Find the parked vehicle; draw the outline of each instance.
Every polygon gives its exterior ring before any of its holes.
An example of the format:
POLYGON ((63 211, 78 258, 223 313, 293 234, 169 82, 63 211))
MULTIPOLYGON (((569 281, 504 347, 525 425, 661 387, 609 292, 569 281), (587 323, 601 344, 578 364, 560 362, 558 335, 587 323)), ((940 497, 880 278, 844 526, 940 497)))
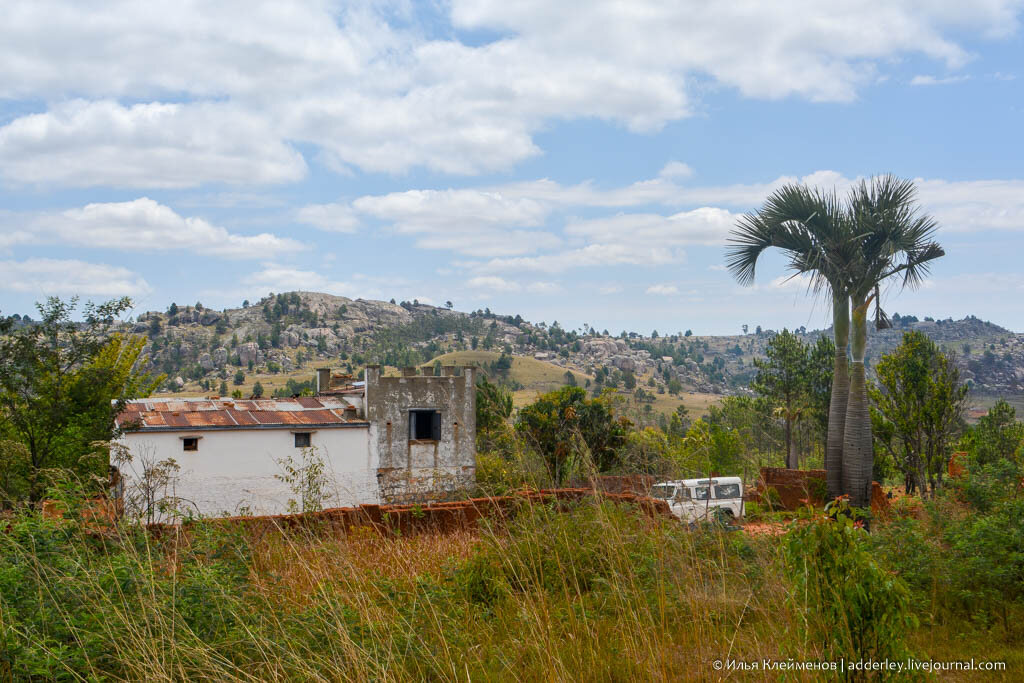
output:
POLYGON ((674 515, 686 523, 717 520, 729 521, 744 517, 743 487, 742 480, 738 477, 715 477, 707 479, 690 479, 662 482, 652 486, 652 497, 663 499, 667 501, 674 515))

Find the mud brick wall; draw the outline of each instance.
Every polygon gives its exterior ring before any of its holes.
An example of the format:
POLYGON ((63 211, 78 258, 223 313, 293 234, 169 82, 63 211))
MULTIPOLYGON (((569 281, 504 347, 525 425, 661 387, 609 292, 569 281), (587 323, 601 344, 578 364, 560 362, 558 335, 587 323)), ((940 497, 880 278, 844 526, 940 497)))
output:
POLYGON ((757 488, 760 498, 764 500, 768 489, 773 489, 778 492, 782 508, 788 510, 798 509, 808 501, 815 505, 823 505, 826 482, 825 470, 794 470, 783 468, 765 468, 760 469, 760 480, 757 488))
MULTIPOLYGON (((234 527, 256 536, 281 530, 308 530, 317 534, 342 535, 356 528, 371 528, 384 535, 406 535, 416 533, 446 533, 477 529, 481 519, 493 519, 499 522, 513 518, 519 509, 528 504, 566 504, 594 496, 593 489, 570 488, 522 492, 507 496, 473 499, 424 505, 364 505, 356 507, 336 508, 302 514, 249 517, 233 517, 210 520, 215 524, 234 527)), ((600 495, 602 499, 634 505, 650 518, 673 517, 666 502, 635 495, 609 493, 600 495)), ((180 527, 162 524, 150 526, 150 532, 159 537, 187 531, 188 523, 180 527)))
POLYGON ((655 476, 647 475, 601 475, 601 476, 577 479, 573 479, 570 485, 574 488, 581 488, 594 490, 602 492, 619 494, 623 493, 646 497, 650 495, 651 488, 656 482, 655 476))

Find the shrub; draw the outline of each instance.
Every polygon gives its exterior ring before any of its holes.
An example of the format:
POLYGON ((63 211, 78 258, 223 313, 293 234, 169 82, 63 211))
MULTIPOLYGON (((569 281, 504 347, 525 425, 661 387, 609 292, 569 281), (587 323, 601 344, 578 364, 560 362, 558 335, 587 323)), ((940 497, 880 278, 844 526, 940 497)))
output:
POLYGON ((807 520, 797 520, 785 537, 782 546, 783 559, 790 572, 792 585, 791 600, 801 616, 798 629, 804 642, 823 642, 825 658, 835 660, 904 660, 910 656, 904 638, 918 623, 910 611, 910 593, 904 582, 881 568, 870 553, 866 531, 852 519, 849 507, 841 500, 839 505, 829 506, 836 519, 818 514, 807 520))

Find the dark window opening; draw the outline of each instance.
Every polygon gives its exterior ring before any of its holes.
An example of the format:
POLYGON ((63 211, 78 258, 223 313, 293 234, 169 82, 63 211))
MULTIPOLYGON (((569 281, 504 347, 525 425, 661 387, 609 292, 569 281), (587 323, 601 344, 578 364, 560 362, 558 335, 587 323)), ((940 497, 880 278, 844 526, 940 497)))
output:
POLYGON ((183 446, 183 451, 198 451, 198 438, 195 437, 191 438, 182 438, 183 446))
POLYGON ((311 446, 311 433, 294 433, 294 447, 299 448, 305 448, 311 446))
POLYGON ((415 410, 410 412, 410 439, 415 440, 428 440, 439 441, 441 437, 441 431, 440 412, 435 410, 415 410))

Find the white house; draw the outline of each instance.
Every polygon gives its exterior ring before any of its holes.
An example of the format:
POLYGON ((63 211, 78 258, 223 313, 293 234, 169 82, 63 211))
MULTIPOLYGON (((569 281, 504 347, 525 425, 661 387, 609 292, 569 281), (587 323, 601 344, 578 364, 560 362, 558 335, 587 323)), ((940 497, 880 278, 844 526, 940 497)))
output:
POLYGON ((142 470, 141 465, 174 459, 180 469, 167 495, 180 500, 180 510, 207 516, 284 513, 300 497, 284 472, 287 460, 299 466, 310 453, 324 463, 325 507, 433 499, 473 482, 475 475, 475 390, 473 369, 445 368, 442 377, 406 368, 401 377, 381 377, 378 366, 367 367, 366 382, 352 382, 348 375, 332 375, 327 368, 317 371, 317 396, 244 400, 227 398, 150 398, 131 401, 117 419, 121 442, 133 458, 121 471, 129 488, 142 470))

